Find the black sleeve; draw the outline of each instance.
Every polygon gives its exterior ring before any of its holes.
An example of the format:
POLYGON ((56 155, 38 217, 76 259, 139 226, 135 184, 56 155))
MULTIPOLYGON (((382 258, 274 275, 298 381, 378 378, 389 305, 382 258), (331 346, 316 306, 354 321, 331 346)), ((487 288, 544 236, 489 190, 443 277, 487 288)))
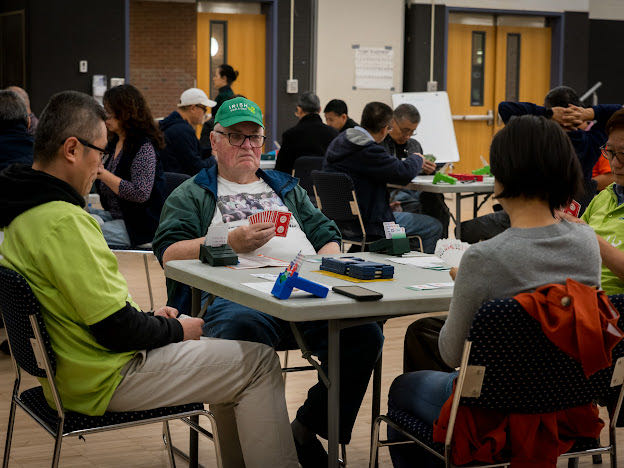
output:
POLYGON ((512 116, 527 115, 547 116, 547 108, 528 102, 518 102, 504 101, 498 104, 498 112, 501 118, 506 125, 512 116))
POLYGON ((282 134, 282 144, 280 149, 277 154, 277 157, 275 166, 275 170, 277 170, 291 175, 294 164, 294 157, 290 135, 291 134, 287 131, 282 134))
POLYGON ((126 303, 126 306, 103 320, 90 326, 90 330, 99 344, 113 351, 121 352, 144 349, 153 349, 172 343, 183 341, 183 328, 178 320, 144 313, 126 303))

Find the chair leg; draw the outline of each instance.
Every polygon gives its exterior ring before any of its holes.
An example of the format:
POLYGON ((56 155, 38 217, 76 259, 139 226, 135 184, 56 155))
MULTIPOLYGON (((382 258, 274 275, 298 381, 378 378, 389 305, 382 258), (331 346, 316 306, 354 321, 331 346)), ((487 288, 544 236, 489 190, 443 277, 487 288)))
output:
POLYGON ((143 254, 144 265, 146 274, 147 283, 150 302, 150 310, 154 311, 154 302, 152 289, 150 273, 149 272, 149 266, 148 261, 149 253, 145 253, 147 254, 143 254))
MULTIPOLYGON (((284 359, 284 363, 282 367, 282 369, 284 369, 288 367, 289 354, 289 350, 285 350, 284 359)), ((288 372, 283 371, 282 373, 283 375, 284 385, 286 384, 286 380, 288 373, 288 372)))
POLYGON ((15 417, 16 404, 13 398, 11 398, 11 403, 7 430, 5 448, 3 460, 3 468, 8 468, 12 439, 15 417))
POLYGON ((577 457, 573 457, 568 459, 568 468, 578 468, 579 462, 579 458, 577 457))
POLYGON ((217 423, 213 413, 207 410, 204 414, 210 421, 211 425, 212 433, 213 440, 215 448, 215 454, 217 462, 217 468, 222 468, 222 461, 220 449, 220 443, 218 434, 217 423))
POLYGON ((347 459, 346 448, 346 444, 340 444, 341 452, 341 458, 339 461, 340 466, 345 467, 347 466, 347 459))
POLYGON ((52 463, 51 468, 57 468, 59 463, 62 443, 63 435, 63 425, 61 421, 57 427, 57 431, 55 443, 52 463))
POLYGON ((381 418, 377 417, 374 422, 372 435, 371 439, 371 443, 369 464, 369 468, 377 468, 378 448, 379 435, 381 422, 381 418))
POLYGON ((592 456, 592 463, 595 464, 602 464, 602 455, 598 454, 592 456))
POLYGON ((174 455, 173 446, 170 430, 169 421, 163 421, 163 437, 166 447, 168 451, 170 467, 175 468, 176 466, 174 455))

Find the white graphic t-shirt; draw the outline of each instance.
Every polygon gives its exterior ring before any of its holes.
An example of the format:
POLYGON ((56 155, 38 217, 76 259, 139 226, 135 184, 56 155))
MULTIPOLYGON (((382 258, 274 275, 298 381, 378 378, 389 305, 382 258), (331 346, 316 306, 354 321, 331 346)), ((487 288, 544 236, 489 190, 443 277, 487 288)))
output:
MULTIPOLYGON (((228 229, 232 230, 240 226, 248 225, 248 217, 259 212, 272 210, 277 211, 289 211, 279 196, 262 180, 248 184, 240 184, 229 181, 219 176, 217 189, 218 199, 211 225, 219 225, 228 224, 228 229)), ((315 255, 316 251, 299 225, 295 217, 291 215, 287 237, 275 237, 261 247, 252 252, 252 254, 260 254, 270 257, 288 261, 295 257, 300 250, 305 255, 315 255)))

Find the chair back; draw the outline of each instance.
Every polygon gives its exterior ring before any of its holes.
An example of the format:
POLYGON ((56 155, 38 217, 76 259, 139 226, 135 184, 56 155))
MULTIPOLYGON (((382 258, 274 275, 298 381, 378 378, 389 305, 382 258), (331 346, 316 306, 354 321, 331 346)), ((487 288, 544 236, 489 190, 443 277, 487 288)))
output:
POLYGON ((340 172, 312 171, 312 177, 315 195, 317 199, 317 207, 329 218, 336 222, 345 240, 351 240, 348 238, 361 238, 365 239, 366 233, 356 196, 354 185, 350 176, 340 172))
POLYGON ((314 156, 301 156, 295 160, 292 175, 299 179, 299 185, 306 190, 310 199, 314 206, 317 206, 316 198, 313 189, 313 183, 311 175, 312 171, 317 170, 321 170, 324 159, 324 157, 314 156))
POLYGON ((50 370, 53 376, 56 369, 56 361, 44 323, 40 304, 34 295, 31 288, 22 275, 8 268, 0 267, 0 311, 4 321, 12 356, 18 366, 33 376, 45 378, 49 376, 45 372, 44 359, 40 352, 46 352, 50 370), (42 347, 37 346, 36 342, 41 343, 42 347))
POLYGON ((186 174, 181 173, 169 172, 164 172, 165 182, 166 186, 164 196, 166 200, 173 191, 176 188, 185 181, 191 177, 186 174))
MULTIPOLYGON (((612 366, 602 370, 586 378, 580 363, 562 351, 550 341, 542 331, 539 322, 532 317, 513 299, 500 299, 484 303, 473 320, 468 339, 470 347, 467 370, 461 405, 495 409, 502 412, 525 413, 533 414, 551 412, 583 405, 596 400, 603 400, 611 391, 610 384, 616 360, 624 354, 624 344, 620 343, 614 350, 612 366), (467 376, 474 375, 475 366, 485 366, 479 397, 466 397, 470 392, 467 376)), ((620 298, 618 302, 620 306, 624 303, 620 298)))

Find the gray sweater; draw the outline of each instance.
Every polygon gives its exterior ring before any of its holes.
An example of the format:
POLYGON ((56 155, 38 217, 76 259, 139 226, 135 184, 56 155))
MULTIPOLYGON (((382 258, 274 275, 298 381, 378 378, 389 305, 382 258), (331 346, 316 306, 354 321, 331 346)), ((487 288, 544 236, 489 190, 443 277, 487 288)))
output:
POLYGON ((543 285, 551 283, 565 284, 567 277, 587 285, 600 286, 601 261, 597 239, 590 226, 562 221, 557 224, 535 228, 510 228, 489 240, 472 245, 462 257, 456 279, 448 317, 440 333, 439 346, 441 356, 449 366, 459 366, 464 342, 468 335, 473 318, 481 305, 488 300, 512 297, 521 292, 530 292, 543 285))

